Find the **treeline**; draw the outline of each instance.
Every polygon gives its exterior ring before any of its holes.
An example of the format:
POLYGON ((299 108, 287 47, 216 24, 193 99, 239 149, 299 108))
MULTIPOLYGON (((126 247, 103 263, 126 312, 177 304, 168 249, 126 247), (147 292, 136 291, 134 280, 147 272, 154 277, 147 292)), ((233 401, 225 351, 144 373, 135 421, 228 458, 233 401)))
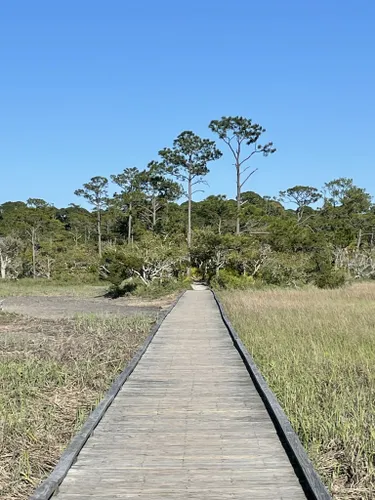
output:
POLYGON ((29 277, 77 281, 110 280, 116 293, 157 286, 167 286, 198 275, 220 287, 247 287, 262 283, 294 286, 312 282, 322 287, 339 286, 349 278, 373 278, 375 274, 374 246, 375 206, 365 189, 355 186, 352 180, 344 178, 332 180, 321 187, 295 186, 281 192, 277 198, 263 197, 252 191, 246 191, 244 186, 255 171, 251 162, 255 155, 268 156, 276 151, 271 142, 259 143, 265 131, 260 125, 241 117, 225 117, 211 122, 210 127, 220 140, 219 145, 209 139, 203 139, 189 131, 181 133, 170 148, 161 149, 158 159, 151 161, 145 169, 130 168, 109 177, 94 177, 74 193, 92 205, 90 211, 74 203, 65 208, 57 208, 42 199, 29 199, 25 202, 6 202, 0 205, 0 266, 2 279, 29 277), (237 187, 236 199, 232 200, 223 195, 213 195, 200 202, 193 202, 194 193, 221 154, 220 144, 224 145, 233 157, 233 174, 237 187), (113 196, 109 196, 110 183, 117 189, 113 196), (178 203, 186 195, 187 202, 178 203))

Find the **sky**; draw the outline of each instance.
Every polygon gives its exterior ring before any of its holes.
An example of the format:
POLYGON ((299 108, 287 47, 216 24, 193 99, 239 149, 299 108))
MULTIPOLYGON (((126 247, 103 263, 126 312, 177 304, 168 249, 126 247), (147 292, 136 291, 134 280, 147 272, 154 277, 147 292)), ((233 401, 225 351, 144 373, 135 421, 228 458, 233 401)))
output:
MULTIPOLYGON (((0 0, 0 202, 42 198, 58 207, 82 202, 74 196, 74 191, 96 174, 108 177, 132 166, 142 169, 183 130, 191 130, 203 137, 213 138, 208 123, 225 115, 241 115, 261 124, 267 130, 263 140, 274 142, 278 152, 268 158, 257 157, 253 164, 258 169, 245 188, 273 197, 280 191, 299 184, 318 187, 335 178, 348 176, 375 196, 374 160, 375 116, 375 2, 371 0, 265 0, 257 2, 246 0, 156 1, 98 0, 0 0)), ((235 168, 224 143, 220 145, 224 157, 211 165, 204 194, 198 193, 197 199, 212 194, 235 195, 235 168)))

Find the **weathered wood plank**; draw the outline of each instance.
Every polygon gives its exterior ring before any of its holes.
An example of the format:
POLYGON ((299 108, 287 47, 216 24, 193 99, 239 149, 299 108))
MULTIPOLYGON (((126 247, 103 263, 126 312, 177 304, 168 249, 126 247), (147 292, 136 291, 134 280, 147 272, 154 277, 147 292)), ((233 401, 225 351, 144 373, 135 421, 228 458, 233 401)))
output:
POLYGON ((207 291, 190 291, 185 294, 165 320, 145 352, 86 443, 62 483, 56 496, 57 500, 107 498, 150 500, 178 499, 192 500, 243 499, 302 500, 306 497, 282 445, 265 406, 229 336, 211 292, 207 291))

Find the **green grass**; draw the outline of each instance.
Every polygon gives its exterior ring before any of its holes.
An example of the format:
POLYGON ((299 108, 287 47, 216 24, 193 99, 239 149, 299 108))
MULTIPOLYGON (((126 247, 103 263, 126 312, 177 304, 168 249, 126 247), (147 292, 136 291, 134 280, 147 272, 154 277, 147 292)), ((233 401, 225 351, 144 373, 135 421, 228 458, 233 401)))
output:
POLYGON ((137 287, 132 296, 141 298, 150 299, 156 299, 161 298, 172 295, 177 294, 190 288, 190 283, 187 279, 186 281, 170 281, 163 284, 151 283, 149 287, 143 286, 137 287))
POLYGON ((316 467, 336 499, 374 499, 375 474, 375 283, 364 283, 338 290, 324 291, 316 289, 220 292, 220 296, 232 322, 284 409, 316 467))
POLYGON ((107 286, 100 283, 94 284, 79 284, 62 282, 44 279, 34 279, 24 278, 20 280, 0 280, 0 297, 23 296, 63 296, 84 297, 88 298, 92 297, 101 296, 105 294, 108 288, 107 286))
POLYGON ((164 298, 175 295, 190 288, 191 288, 191 281, 187 279, 185 280, 171 280, 160 283, 159 281, 152 282, 147 286, 139 281, 133 281, 129 282, 124 285, 118 285, 110 284, 108 290, 108 295, 114 298, 117 298, 123 296, 129 298, 136 298, 150 300, 164 298))
POLYGON ((62 451, 115 378, 131 358, 148 333, 153 321, 148 317, 140 316, 127 318, 112 316, 81 315, 73 320, 55 321, 26 318, 10 314, 0 314, 0 499, 25 499, 41 480, 55 465, 62 451))

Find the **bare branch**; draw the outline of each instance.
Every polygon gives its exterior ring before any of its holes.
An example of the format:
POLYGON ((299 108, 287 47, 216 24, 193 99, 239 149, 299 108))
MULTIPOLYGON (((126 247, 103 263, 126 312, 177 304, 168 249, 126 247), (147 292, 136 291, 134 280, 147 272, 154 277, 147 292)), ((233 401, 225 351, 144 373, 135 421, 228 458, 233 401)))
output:
MULTIPOLYGON (((247 161, 255 154, 260 152, 262 151, 254 151, 243 160, 242 159, 241 163, 238 165, 241 166, 247 161)), ((247 166, 243 171, 242 173, 246 171, 251 166, 247 166)))
POLYGON ((251 172, 250 173, 246 178, 241 184, 240 187, 242 188, 247 181, 258 169, 257 167, 256 169, 255 169, 251 172))
POLYGON ((225 141, 225 139, 223 139, 226 144, 227 144, 231 151, 235 159, 237 160, 238 156, 236 156, 236 152, 231 144, 231 142, 230 141, 234 138, 232 137, 229 141, 225 141))

